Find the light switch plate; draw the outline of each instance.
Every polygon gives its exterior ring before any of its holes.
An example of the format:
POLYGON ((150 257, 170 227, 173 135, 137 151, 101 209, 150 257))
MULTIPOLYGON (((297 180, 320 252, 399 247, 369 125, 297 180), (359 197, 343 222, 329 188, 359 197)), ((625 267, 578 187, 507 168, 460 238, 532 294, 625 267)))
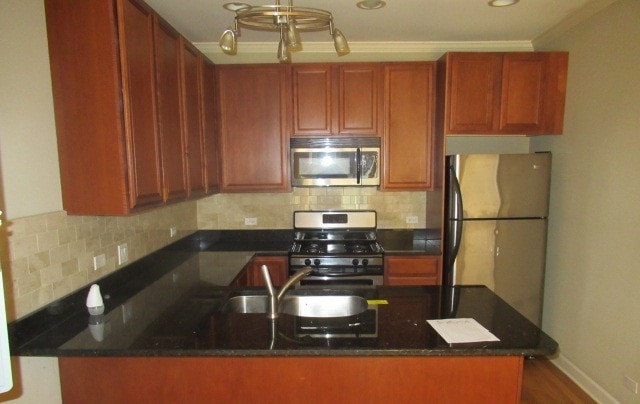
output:
POLYGON ((417 224, 418 222, 418 216, 408 215, 410 216, 406 216, 406 223, 409 224, 417 224))

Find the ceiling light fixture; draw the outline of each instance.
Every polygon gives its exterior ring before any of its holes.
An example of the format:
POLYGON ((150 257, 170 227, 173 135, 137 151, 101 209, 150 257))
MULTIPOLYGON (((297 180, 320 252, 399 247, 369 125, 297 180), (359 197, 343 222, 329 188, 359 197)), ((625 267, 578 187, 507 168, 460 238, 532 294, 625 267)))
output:
POLYGON ((292 0, 289 0, 287 5, 281 5, 279 0, 276 0, 275 4, 269 5, 252 6, 244 3, 225 3, 222 8, 235 12, 233 27, 224 31, 219 40, 219 44, 223 52, 234 56, 237 52, 237 39, 240 35, 240 27, 248 28, 247 29, 278 32, 280 37, 277 54, 279 62, 288 62, 292 59, 290 52, 302 50, 299 32, 304 31, 317 31, 328 29, 333 40, 336 53, 340 56, 347 55, 350 51, 346 38, 340 30, 334 27, 332 14, 326 10, 293 6, 292 0))
POLYGON ((501 7, 510 6, 517 3, 520 0, 492 0, 488 2, 489 5, 495 7, 501 7))

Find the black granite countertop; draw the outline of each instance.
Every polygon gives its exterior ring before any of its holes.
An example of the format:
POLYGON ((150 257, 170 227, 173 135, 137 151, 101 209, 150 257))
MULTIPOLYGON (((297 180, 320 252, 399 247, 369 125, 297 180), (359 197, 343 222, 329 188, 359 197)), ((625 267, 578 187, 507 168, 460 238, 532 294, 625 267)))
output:
POLYGON ((342 318, 312 319, 283 314, 275 321, 268 320, 264 314, 241 314, 219 310, 229 297, 238 294, 265 294, 261 288, 236 289, 227 286, 233 277, 256 252, 284 253, 283 246, 289 242, 285 233, 278 235, 264 231, 265 245, 259 242, 259 232, 252 237, 236 232, 198 232, 98 281, 105 300, 105 315, 89 316, 84 303, 89 286, 9 325, 12 355, 31 356, 333 356, 419 355, 423 356, 464 355, 549 355, 557 349, 557 343, 483 286, 470 286, 450 288, 432 287, 380 287, 349 292, 339 291, 331 293, 356 293, 370 301, 368 310, 356 316, 342 318), (447 344, 425 320, 441 318, 474 318, 499 338, 500 342, 454 345, 447 344), (330 338, 324 337, 328 329, 336 336, 330 338))

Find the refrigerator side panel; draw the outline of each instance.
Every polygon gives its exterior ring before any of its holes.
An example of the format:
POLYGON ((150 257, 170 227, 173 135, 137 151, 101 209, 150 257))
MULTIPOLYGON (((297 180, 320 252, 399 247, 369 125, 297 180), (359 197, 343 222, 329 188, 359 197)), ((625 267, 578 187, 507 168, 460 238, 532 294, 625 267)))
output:
POLYGON ((454 285, 484 285, 491 289, 504 300, 535 324, 540 326, 545 263, 547 222, 541 218, 531 220, 468 220, 464 222, 459 250, 453 265, 454 285))
POLYGON ((535 324, 540 326, 541 322, 546 254, 547 219, 538 220, 504 220, 498 221, 496 229, 495 284, 495 292, 508 303, 535 324))

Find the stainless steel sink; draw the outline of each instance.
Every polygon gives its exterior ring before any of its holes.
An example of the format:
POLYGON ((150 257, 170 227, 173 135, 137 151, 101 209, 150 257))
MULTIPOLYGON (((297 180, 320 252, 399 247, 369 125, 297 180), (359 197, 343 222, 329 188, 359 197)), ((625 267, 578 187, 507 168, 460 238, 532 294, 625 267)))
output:
MULTIPOLYGON (((360 296, 350 295, 285 295, 279 305, 279 313, 303 317, 345 317, 359 314, 367 310, 368 305, 366 299, 360 296)), ((232 297, 226 301, 221 310, 222 312, 243 313, 268 313, 269 297, 264 295, 241 295, 232 297)))

